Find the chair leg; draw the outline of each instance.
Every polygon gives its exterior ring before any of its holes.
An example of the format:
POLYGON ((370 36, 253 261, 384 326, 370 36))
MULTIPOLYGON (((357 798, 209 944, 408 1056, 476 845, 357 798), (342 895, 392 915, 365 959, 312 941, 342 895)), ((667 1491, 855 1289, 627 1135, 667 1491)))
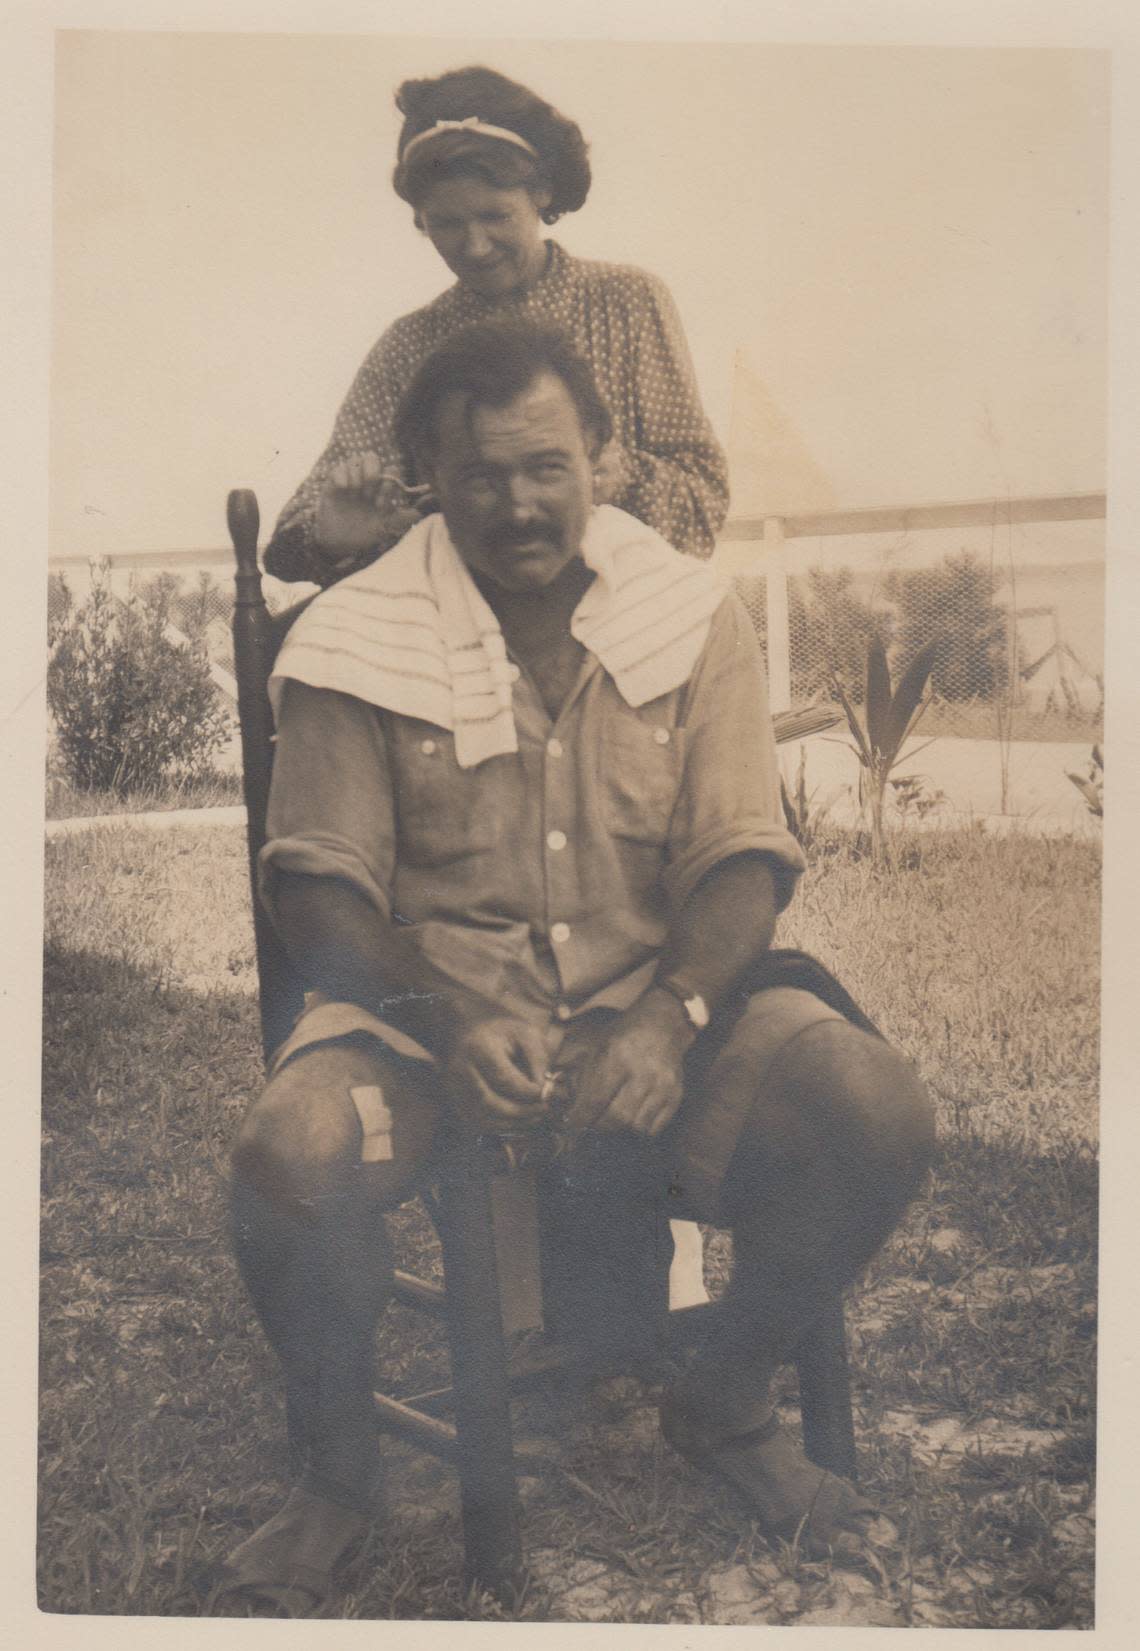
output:
POLYGON ((522 1567, 522 1547, 509 1406, 508 1364, 503 1332, 496 1264, 488 1165, 474 1140, 453 1155, 442 1183, 439 1213, 452 1367, 467 1581, 507 1599, 518 1582, 522 1567))
POLYGON ((837 1297, 822 1316, 802 1337, 793 1356, 798 1373, 805 1452, 814 1463, 853 1480, 856 1468, 854 1432, 842 1297, 837 1297))

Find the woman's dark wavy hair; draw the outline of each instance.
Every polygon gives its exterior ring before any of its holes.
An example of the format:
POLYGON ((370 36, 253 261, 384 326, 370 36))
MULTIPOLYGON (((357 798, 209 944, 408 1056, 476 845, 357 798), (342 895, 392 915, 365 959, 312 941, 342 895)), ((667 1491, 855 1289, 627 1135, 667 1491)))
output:
POLYGON ((406 80, 397 90, 395 102, 405 117, 398 142, 393 186, 397 195, 418 209, 431 186, 445 178, 474 175, 499 188, 522 187, 551 194, 549 204, 540 212, 544 223, 552 224, 565 213, 577 210, 585 202, 591 182, 586 143, 578 126, 520 83, 484 66, 468 66, 431 79, 406 80), (537 161, 515 146, 467 132, 443 132, 434 143, 418 146, 406 164, 403 155, 409 142, 441 119, 460 120, 473 116, 518 133, 537 151, 537 161))
POLYGON ((480 406, 501 408, 528 389, 539 376, 549 372, 563 381, 574 402, 591 456, 601 451, 612 437, 612 414, 599 394, 590 366, 577 352, 559 329, 546 325, 504 322, 479 324, 457 332, 425 358, 403 396, 395 417, 395 435, 409 473, 419 473, 421 459, 439 452, 438 415, 441 402, 450 393, 466 394, 468 413, 480 406))

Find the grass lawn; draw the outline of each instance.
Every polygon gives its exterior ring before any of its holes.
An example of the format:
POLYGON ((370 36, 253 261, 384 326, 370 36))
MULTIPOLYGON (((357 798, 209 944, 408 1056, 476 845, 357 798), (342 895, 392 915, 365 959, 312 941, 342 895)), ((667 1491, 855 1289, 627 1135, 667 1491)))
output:
MULTIPOLYGON (((519 1425, 552 1441, 550 1471, 522 1481, 531 1583, 514 1615, 528 1620, 1081 1627, 1092 1625, 1099 851, 1087 842, 956 833, 907 838, 891 866, 877 872, 838 834, 825 836, 780 937, 813 950, 840 974, 887 1033, 917 1061, 939 1101, 943 1149, 931 1184, 853 1296, 850 1312, 861 1479, 900 1529, 880 1571, 845 1571, 770 1550, 738 1500, 670 1454, 656 1437, 652 1396, 630 1377, 520 1405, 519 1425)), ((280 1502, 285 1427, 277 1371, 244 1298, 225 1240, 224 1195, 228 1141, 260 1076, 244 843, 232 828, 150 834, 126 823, 48 843, 44 1110, 40 1606, 49 1612, 199 1615, 215 1563, 280 1502)), ((498 1606, 464 1594, 455 1485, 438 1464, 384 1440, 389 1504, 336 1609, 356 1618, 495 1618, 498 1606)), ((412 1392, 444 1367, 438 1330, 395 1308, 382 1338, 389 1387, 412 1392)), ((430 1229, 417 1204, 397 1218, 403 1264, 431 1268, 430 1229)), ((709 1234, 706 1268, 713 1288, 726 1276, 728 1239, 709 1234)))
POLYGON ((79 819, 108 815, 128 816, 136 813, 232 806, 243 802, 240 774, 215 771, 194 779, 168 781, 161 785, 123 797, 110 790, 84 790, 76 788, 61 772, 49 770, 45 796, 45 818, 49 820, 79 819))

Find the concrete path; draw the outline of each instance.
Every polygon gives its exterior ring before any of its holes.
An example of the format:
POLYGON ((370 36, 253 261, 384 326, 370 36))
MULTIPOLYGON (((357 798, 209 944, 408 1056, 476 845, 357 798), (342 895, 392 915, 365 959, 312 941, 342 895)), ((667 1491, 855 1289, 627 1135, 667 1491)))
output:
MULTIPOLYGON (((1007 808, 1003 812, 1001 763, 998 742, 938 736, 928 745, 920 735, 908 743, 897 773, 923 775, 928 795, 941 790, 948 799, 919 823, 928 829, 979 822, 986 830, 1001 832, 1016 830, 1095 837, 1101 828, 1068 778, 1068 772, 1088 773, 1091 747, 1087 743, 1013 742, 1009 749, 1007 808)), ((806 751, 806 787, 816 809, 826 805, 828 818, 838 824, 853 825, 858 819, 858 762, 846 738, 837 730, 779 747, 780 767, 790 788, 795 782, 801 742, 806 751)), ((245 807, 237 806, 95 816, 45 822, 48 839, 88 829, 130 825, 162 830, 182 827, 245 825, 245 807)))
POLYGON ((50 839, 67 836, 89 829, 139 826, 159 830, 183 827, 216 826, 245 826, 246 812, 244 805, 135 813, 117 813, 45 821, 45 836, 50 839))
MULTIPOLYGON (((928 796, 941 790, 947 799, 928 815, 924 824, 932 829, 979 820, 987 829, 1095 836, 1101 827, 1067 776, 1069 771, 1087 775, 1091 750, 1090 744, 1021 741, 1010 743, 1005 806, 1003 810, 1001 754, 997 742, 937 736, 929 743, 919 734, 906 745, 896 774, 922 776, 928 796)), ((806 752, 806 786, 815 807, 827 806, 828 818, 840 824, 853 824, 858 816, 858 759, 839 729, 779 748, 780 767, 790 787, 795 782, 802 744, 806 752)))

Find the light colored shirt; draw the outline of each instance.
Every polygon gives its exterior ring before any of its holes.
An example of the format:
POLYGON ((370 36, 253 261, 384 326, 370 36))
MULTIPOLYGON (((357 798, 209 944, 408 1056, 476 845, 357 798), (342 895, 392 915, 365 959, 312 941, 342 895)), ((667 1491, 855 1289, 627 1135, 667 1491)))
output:
POLYGON ((628 1007, 648 984, 674 915, 706 872, 737 853, 760 852, 777 868, 781 904, 788 899, 804 858, 783 822, 764 672, 755 633, 739 600, 729 595, 716 611, 697 666, 684 684, 637 709, 627 704, 597 658, 587 652, 574 688, 553 722, 525 669, 512 686, 519 749, 465 769, 456 763, 453 736, 432 723, 376 707, 349 695, 291 680, 283 688, 262 875, 263 898, 272 912, 277 871, 344 879, 372 903, 380 918, 409 925, 403 931, 444 974, 526 1019, 545 1025, 595 1006, 628 1007))
POLYGON ((591 366, 598 388, 610 410, 630 479, 613 502, 650 526, 679 550, 709 556, 727 511, 728 489, 726 460, 703 411, 680 321, 668 290, 659 279, 636 268, 574 258, 552 241, 546 273, 520 294, 490 300, 457 283, 432 302, 392 323, 367 356, 337 417, 330 442, 311 473, 283 509, 265 555, 266 570, 285 579, 325 577, 314 543, 315 508, 333 467, 350 454, 374 451, 384 468, 404 476, 404 466, 393 433, 396 409, 415 373, 429 352, 462 328, 481 321, 513 319, 557 325, 591 366))

